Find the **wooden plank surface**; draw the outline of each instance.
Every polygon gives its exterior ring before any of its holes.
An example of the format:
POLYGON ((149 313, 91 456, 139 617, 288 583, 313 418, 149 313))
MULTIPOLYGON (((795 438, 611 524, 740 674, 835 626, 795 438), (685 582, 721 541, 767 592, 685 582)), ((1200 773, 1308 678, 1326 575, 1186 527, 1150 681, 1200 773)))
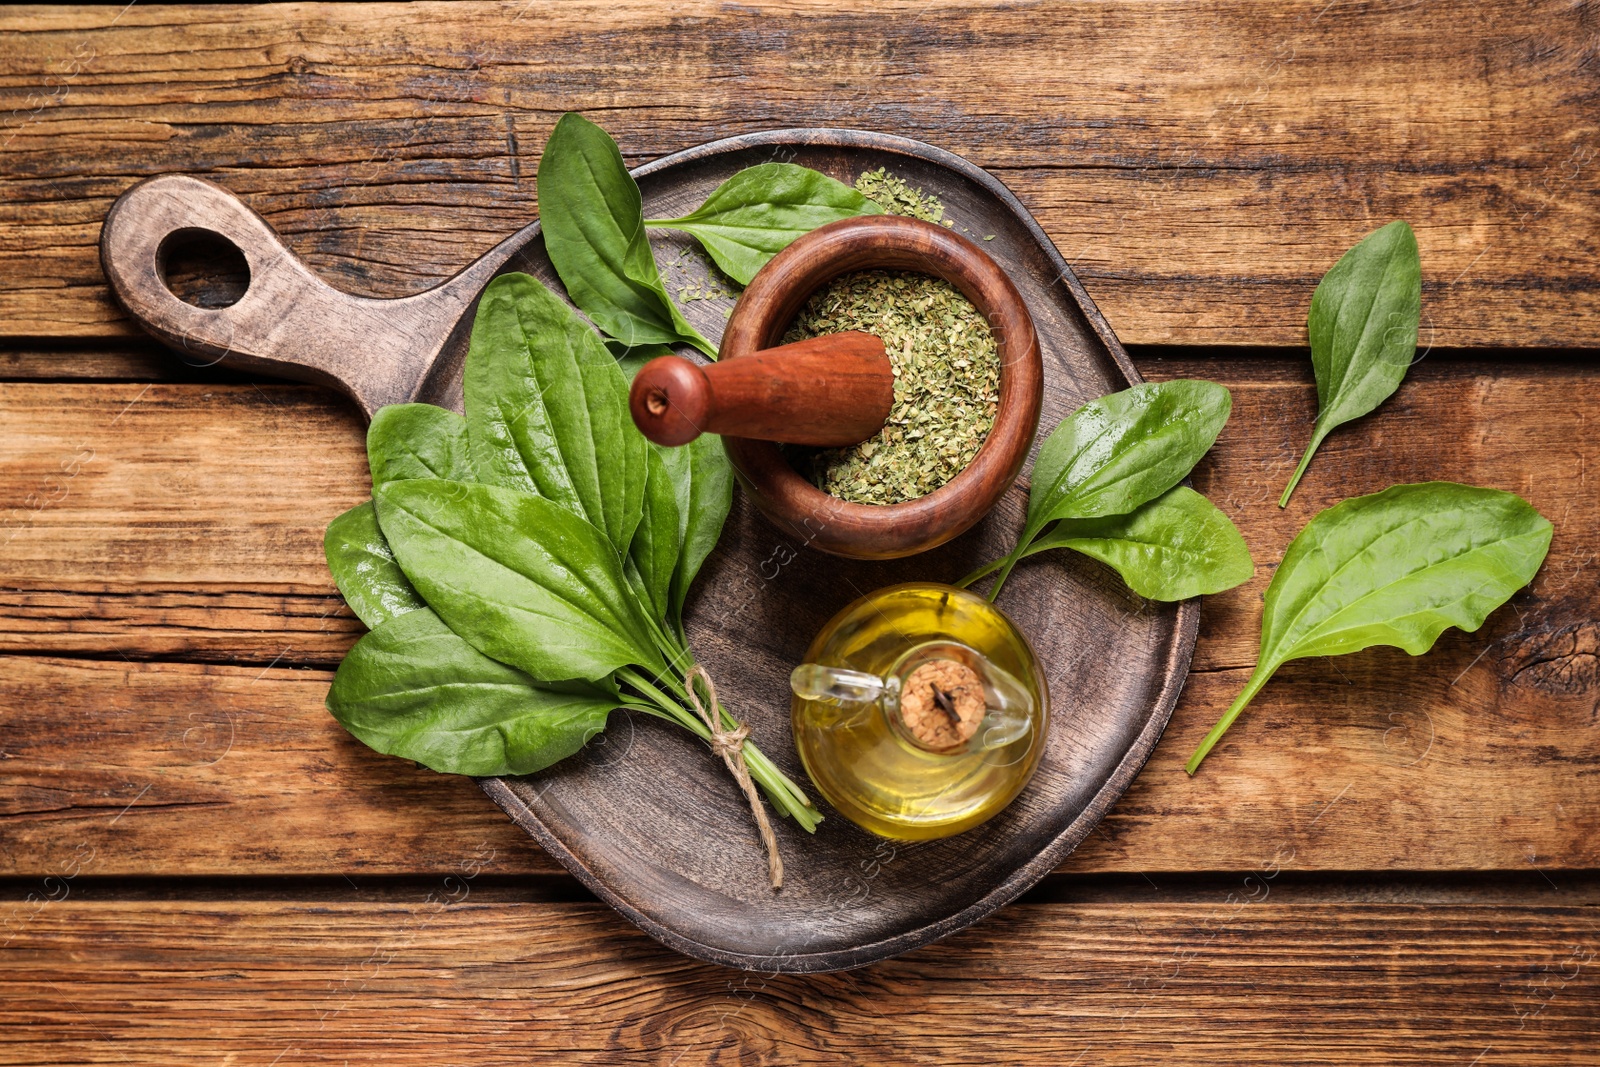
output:
MULTIPOLYGON (((1195 482, 1237 519, 1259 563, 1251 584, 1207 601, 1195 668, 1169 731, 1144 774, 1067 867, 1068 871, 1242 870, 1273 859, 1306 870, 1585 868, 1600 865, 1597 583, 1592 534, 1600 515, 1583 459, 1600 443, 1590 400, 1599 371, 1582 364, 1423 360, 1393 402, 1327 443, 1287 512, 1273 502, 1294 461, 1315 400, 1301 361, 1144 359, 1149 377, 1214 377, 1234 390, 1235 415, 1195 482), (1305 519, 1342 496, 1436 476, 1519 490, 1556 521, 1557 535, 1541 576, 1478 634, 1451 633, 1423 660, 1389 649, 1286 666, 1195 780, 1180 772, 1183 759, 1242 685, 1254 655, 1261 593, 1286 544, 1305 519)), ((508 872, 553 870, 471 787, 371 753, 346 737, 321 707, 330 671, 361 630, 333 592, 319 554, 323 523, 364 496, 360 421, 347 406, 314 387, 156 382, 0 384, 0 433, 14 445, 0 471, 0 505, 14 522, 0 551, 0 649, 13 653, 0 692, 13 724, 0 765, 0 872, 47 876, 78 843, 96 848, 98 874, 316 873, 441 871, 464 840, 493 842, 508 872), (59 462, 87 447, 94 453, 69 477, 59 462)), ((782 709, 753 709, 759 731, 783 731, 782 709)))
POLYGON ((1282 904, 1236 892, 1195 904, 1020 904, 947 942, 859 972, 812 977, 745 975, 666 954, 599 904, 478 902, 464 873, 389 903, 51 902, 14 911, 0 967, 0 1059, 27 1064, 317 1063, 472 1064, 838 1063, 972 1065, 1001 1062, 1128 1064, 1590 1064, 1600 1031, 1600 916, 1592 907, 1282 904))
MULTIPOLYGON (((1600 1043, 1600 791, 1600 587, 1587 459, 1600 445, 1592 364, 1558 350, 1594 347, 1600 79, 1590 3, 1073 1, 1053 4, 716 3, 556 3, 0 9, 0 726, 0 1062, 9 1063, 917 1063, 1592 1063, 1600 1043), (319 555, 325 521, 366 494, 359 419, 330 393, 181 365, 137 336, 108 298, 94 248, 109 203, 141 176, 201 173, 237 190, 337 285, 378 296, 424 289, 537 214, 533 173, 550 125, 569 108, 600 119, 633 164, 719 136, 787 125, 855 126, 920 137, 990 168, 1034 211, 1127 344, 1224 347, 1144 354, 1147 378, 1210 377, 1234 389, 1235 417, 1195 483, 1236 518, 1259 563, 1251 584, 1207 601, 1192 678, 1152 763, 1087 843, 1029 898, 948 942, 851 975, 765 977, 703 967, 662 949, 583 893, 467 782, 373 754, 345 735, 321 707, 332 668, 362 630, 333 592, 319 555), (1438 476, 1521 491, 1557 524, 1540 578, 1476 635, 1448 634, 1424 660, 1385 650, 1287 666, 1193 781, 1180 763, 1246 678, 1269 571, 1307 517, 1344 496, 1438 476), (1314 395, 1303 350, 1305 310, 1317 278, 1355 238, 1396 216, 1417 227, 1424 263, 1423 357, 1394 401, 1328 442, 1286 513, 1272 504, 1309 431, 1314 395)), ((782 731, 782 714, 758 708, 756 731, 782 731)))
POLYGON ((239 193, 335 282, 375 296, 414 291, 450 274, 536 213, 533 178, 541 146, 559 112, 579 108, 604 121, 634 163, 720 136, 780 126, 853 126, 910 135, 958 152, 999 174, 1037 215, 1126 342, 1299 344, 1314 281, 1354 239, 1396 216, 1414 223, 1423 252, 1427 338, 1442 345, 1589 345, 1600 300, 1593 271, 1600 129, 1590 6, 1555 0, 1509 4, 1228 0, 1199 7, 1176 0, 995 6, 943 0, 907 9, 879 1, 845 12, 826 2, 661 5, 642 0, 558 4, 13 8, 0 17, 0 336, 124 336, 130 331, 104 289, 94 247, 109 202, 138 178, 174 170, 207 175, 239 193))

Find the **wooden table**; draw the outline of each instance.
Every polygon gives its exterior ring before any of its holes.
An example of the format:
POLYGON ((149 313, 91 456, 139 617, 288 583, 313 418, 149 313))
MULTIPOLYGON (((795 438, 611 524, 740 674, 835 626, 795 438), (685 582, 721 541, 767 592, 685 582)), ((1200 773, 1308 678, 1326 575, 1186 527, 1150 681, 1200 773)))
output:
POLYGON ((1595 329, 1600 323, 1600 9, 1573 0, 1339 0, 871 5, 849 14, 826 2, 689 4, 610 0, 561 4, 9 9, 0 20, 0 545, 0 1059, 7 1063, 1122 1063, 1571 1063, 1600 1061, 1600 566, 1589 458, 1600 458, 1595 329), (1038 216, 1149 377, 1206 376, 1234 390, 1235 415, 1196 484, 1236 517, 1261 567, 1250 585, 1208 600, 1191 678, 1163 742, 1129 793, 1069 863, 1021 902, 949 941, 857 973, 775 978, 702 966, 666 951, 581 891, 472 786, 364 750, 322 708, 331 670, 362 629, 337 598, 320 557, 325 521, 366 495, 361 421, 329 391, 187 366, 128 326, 105 289, 94 246, 109 202, 139 177, 200 173, 241 194, 337 285, 380 296, 425 288, 534 216, 536 155, 557 115, 572 108, 603 121, 632 163, 726 134, 795 125, 853 126, 911 135, 959 152, 1001 177, 1038 216), (1311 515, 1343 497, 1437 477, 1520 491, 1557 525, 1539 578, 1476 634, 1448 633, 1424 660, 1391 649, 1289 665, 1192 781, 1180 767, 1253 664, 1261 594, 1284 545, 1311 515), (1425 275, 1422 356, 1395 399, 1328 442, 1287 512, 1274 506, 1315 410, 1303 319, 1315 280, 1355 239, 1397 216, 1416 226, 1425 275))

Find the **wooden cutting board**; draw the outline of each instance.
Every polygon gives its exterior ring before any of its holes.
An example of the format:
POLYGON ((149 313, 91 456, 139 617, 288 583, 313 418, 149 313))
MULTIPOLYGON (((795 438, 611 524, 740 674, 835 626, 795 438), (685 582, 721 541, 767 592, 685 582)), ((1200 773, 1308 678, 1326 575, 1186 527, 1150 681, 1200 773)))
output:
MULTIPOLYGON (((717 759, 687 733, 649 718, 619 713, 586 751, 536 776, 483 780, 484 792, 596 894, 667 945, 701 959, 761 971, 815 972, 863 965, 947 936, 1014 899, 1061 862, 1121 795, 1159 740, 1186 675, 1198 623, 1198 603, 1158 604, 1133 595, 1113 572, 1075 553, 1048 553, 1019 566, 1000 601, 1039 653, 1052 698, 1052 724, 1037 776, 1008 810, 974 831, 941 841, 907 844, 879 840, 830 813, 814 836, 779 822, 787 882, 774 894, 745 802, 717 759)), ((536 223, 525 227, 442 286, 411 297, 382 301, 341 293, 314 276, 260 218, 218 185, 169 175, 136 185, 111 208, 102 236, 102 263, 118 297, 136 320, 189 358, 334 385, 352 396, 368 416, 385 403, 419 400, 460 410, 466 341, 477 296, 495 274, 524 270, 561 292, 536 223), (197 234, 216 234, 242 251, 251 275, 244 296, 227 308, 196 308, 173 297, 161 279, 164 250, 197 234)), ((901 137, 834 129, 795 129, 721 140, 663 158, 635 170, 650 218, 684 215, 733 172, 769 160, 799 163, 847 181, 881 166, 944 201, 946 217, 1008 270, 1035 318, 1046 369, 1040 438, 1080 403, 1139 381, 1121 345, 1037 223, 999 181, 956 155, 901 137)), ((883 563, 826 556, 767 525, 741 495, 690 602, 688 633, 728 708, 751 724, 754 738, 785 772, 805 783, 790 737, 787 677, 818 629, 845 604, 878 587, 910 580, 950 581, 1008 549, 1021 525, 1026 493, 1019 484, 979 526, 933 553, 883 563)), ((705 263, 687 237, 662 233, 652 239, 671 293, 686 298, 707 293, 705 263)), ((678 301, 690 321, 710 338, 719 338, 732 295, 678 301)))

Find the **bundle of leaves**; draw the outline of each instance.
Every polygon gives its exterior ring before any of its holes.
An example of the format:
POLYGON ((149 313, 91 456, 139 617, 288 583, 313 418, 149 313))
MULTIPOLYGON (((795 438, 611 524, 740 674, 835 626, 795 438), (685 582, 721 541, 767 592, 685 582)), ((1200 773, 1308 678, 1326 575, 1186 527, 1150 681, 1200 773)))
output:
MULTIPOLYGON (((682 619, 687 592, 720 533, 731 504, 732 474, 718 438, 708 435, 683 448, 663 449, 643 439, 627 413, 628 375, 590 325, 532 276, 513 274, 494 279, 479 302, 464 373, 464 417, 431 405, 402 403, 379 410, 367 435, 374 499, 336 518, 326 533, 326 557, 341 593, 370 630, 341 663, 328 698, 329 709, 350 732, 370 746, 444 772, 477 775, 529 774, 574 754, 622 707, 655 716, 711 739, 684 678, 695 665, 682 619)), ((748 740, 741 751, 751 776, 778 810, 811 831, 821 818, 800 789, 748 740)), ((738 726, 724 708, 715 708, 721 731, 738 726)))
POLYGON ((708 434, 681 448, 661 448, 644 440, 627 409, 628 377, 646 357, 686 343, 713 359, 717 351, 668 298, 645 231, 671 227, 694 235, 721 271, 742 284, 787 244, 820 224, 881 209, 848 185, 801 166, 770 162, 739 171, 687 217, 645 222, 641 194, 609 134, 573 113, 558 121, 541 157, 538 179, 545 247, 572 301, 595 323, 593 327, 535 278, 517 273, 494 279, 479 302, 464 373, 464 417, 427 404, 392 405, 376 413, 367 437, 374 498, 330 523, 325 544, 330 570, 352 610, 371 628, 341 664, 327 700, 333 715, 364 744, 444 772, 481 776, 533 774, 579 751, 619 707, 662 718, 715 743, 756 807, 777 884, 782 875, 751 779, 778 811, 811 832, 822 818, 799 787, 774 766, 720 705, 689 647, 683 615, 689 588, 720 535, 731 504, 732 474, 719 439, 708 434))

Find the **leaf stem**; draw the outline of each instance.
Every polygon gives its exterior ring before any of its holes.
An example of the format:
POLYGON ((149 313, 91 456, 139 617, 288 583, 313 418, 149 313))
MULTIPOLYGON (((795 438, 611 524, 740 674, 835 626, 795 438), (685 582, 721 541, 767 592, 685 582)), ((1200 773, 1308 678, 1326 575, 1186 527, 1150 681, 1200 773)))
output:
POLYGON ((654 703, 665 712, 671 715, 673 720, 684 726, 703 740, 709 740, 710 734, 704 723, 692 715, 675 700, 669 697, 633 668, 625 667, 616 672, 617 677, 654 703))
POLYGON ((685 625, 680 611, 672 621, 675 632, 681 646, 687 650, 688 646, 688 639, 685 625))
POLYGON ((666 666, 677 669, 681 660, 688 659, 689 666, 693 664, 692 653, 688 647, 686 638, 682 639, 660 620, 655 619, 646 613, 645 618, 658 650, 664 654, 666 666))
MULTIPOLYGON (((746 739, 742 751, 753 779, 760 785, 776 809, 787 815, 808 832, 814 832, 822 817, 803 791, 768 758, 753 742, 746 739)), ((688 729, 702 740, 709 741, 710 732, 703 721, 689 711, 676 699, 670 697, 633 667, 624 667, 616 672, 618 678, 635 689, 658 706, 663 714, 657 717, 668 718, 688 729)), ((719 703, 718 710, 724 726, 735 726, 735 720, 719 703)), ((667 683, 671 688, 682 689, 674 680, 667 683)))
POLYGON ((1278 503, 1280 509, 1285 508, 1291 496, 1308 467, 1311 460, 1321 443, 1325 434, 1314 429, 1312 437, 1303 456, 1285 489, 1278 503))
POLYGON ((967 588, 974 582, 993 572, 1004 564, 1007 557, 1002 557, 981 566, 953 584, 959 588, 967 588))
POLYGON ((1277 665, 1258 664, 1246 685, 1233 703, 1207 735, 1189 759, 1185 767, 1187 773, 1191 776, 1195 774, 1201 763, 1255 696, 1276 671, 1277 665))
POLYGON ((1021 559, 1025 550, 1026 542, 1020 540, 1017 548, 1002 561, 1003 565, 997 578, 986 595, 987 600, 993 603, 997 598, 1011 571, 1021 559))

